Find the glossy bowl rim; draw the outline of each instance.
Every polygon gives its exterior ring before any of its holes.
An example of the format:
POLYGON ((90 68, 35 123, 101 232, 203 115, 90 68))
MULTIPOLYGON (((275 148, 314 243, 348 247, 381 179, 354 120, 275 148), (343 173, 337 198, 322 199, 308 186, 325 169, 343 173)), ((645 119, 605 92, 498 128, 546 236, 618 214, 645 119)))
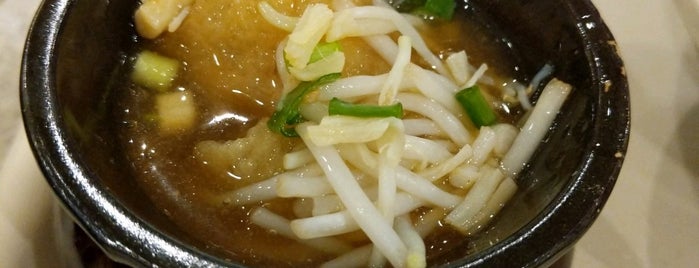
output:
MULTIPOLYGON (((107 191, 91 185, 87 179, 90 175, 89 171, 80 166, 59 120, 60 116, 56 102, 56 47, 65 17, 74 0, 45 0, 37 12, 27 38, 21 69, 20 90, 22 113, 31 148, 44 175, 58 197, 80 226, 115 260, 135 266, 152 266, 224 267, 232 264, 193 248, 159 231, 123 207, 118 200, 107 191)), ((448 264, 463 267, 488 266, 507 263, 509 267, 535 267, 547 265, 565 253, 581 236, 598 216, 612 189, 621 168, 628 143, 630 128, 630 111, 628 86, 623 69, 623 64, 615 45, 613 37, 590 0, 581 0, 566 4, 581 17, 591 14, 586 20, 596 23, 596 27, 589 29, 579 21, 579 33, 585 43, 586 57, 591 66, 593 84, 599 92, 609 93, 607 101, 599 100, 595 103, 594 135, 590 144, 603 144, 614 147, 612 154, 600 146, 591 146, 585 150, 586 162, 582 172, 569 182, 547 207, 528 224, 495 246, 448 264), (536 243, 546 243, 543 253, 530 249, 536 243), (608 109, 613 109, 617 114, 609 120, 603 120, 608 109), (580 188, 595 185, 601 186, 595 193, 580 188), (573 210, 580 207, 590 208, 581 213, 573 210), (559 237, 560 241, 552 242, 549 236, 559 237), (562 224, 574 224, 565 228, 555 228, 562 224), (575 222, 565 219, 573 214, 575 222), (608 141, 609 136, 617 137, 608 141), (506 261, 501 256, 508 256, 506 261)))

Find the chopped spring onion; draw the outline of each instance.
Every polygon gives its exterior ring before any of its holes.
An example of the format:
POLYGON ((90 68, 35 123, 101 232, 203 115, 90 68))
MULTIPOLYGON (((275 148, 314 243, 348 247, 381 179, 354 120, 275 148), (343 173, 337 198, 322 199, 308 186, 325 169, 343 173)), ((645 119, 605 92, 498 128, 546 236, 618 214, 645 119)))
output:
POLYGON ((422 15, 426 17, 433 17, 447 20, 451 20, 455 10, 456 4, 454 0, 394 0, 388 2, 398 11, 404 13, 413 13, 418 15, 422 15))
POLYGON ((295 78, 300 81, 312 81, 316 80, 325 75, 333 73, 340 73, 343 71, 345 63, 345 56, 343 52, 335 52, 322 58, 315 62, 307 64, 304 68, 298 68, 291 65, 288 70, 291 75, 295 78))
POLYGON ((284 97, 281 104, 281 108, 274 113, 268 122, 268 126, 272 131, 280 133, 288 137, 297 137, 298 135, 293 127, 299 123, 304 121, 302 116, 300 114, 300 106, 303 101, 305 96, 312 91, 325 84, 332 82, 340 77, 340 73, 334 73, 323 76, 317 80, 310 82, 303 82, 301 83, 284 97))
POLYGON ((427 0, 423 6, 413 11, 413 13, 430 17, 434 17, 446 20, 452 20, 453 16, 455 10, 456 4, 454 0, 427 0))
POLYGON ((178 61, 147 50, 144 50, 138 54, 132 75, 133 81, 138 84, 147 88, 163 92, 169 89, 177 75, 180 65, 178 61))
POLYGON ((314 49, 321 39, 325 34, 330 26, 333 16, 333 12, 326 4, 315 4, 309 6, 304 12, 293 31, 288 37, 288 41, 284 49, 285 57, 289 64, 289 66, 301 69, 305 68, 314 49))
POLYGON ((492 125, 497 122, 497 116, 482 94, 478 86, 474 86, 464 89, 456 94, 456 98, 467 113, 475 125, 479 127, 492 125))
POLYGON ((312 63, 316 62, 327 57, 336 52, 340 52, 342 50, 341 45, 337 42, 331 42, 327 43, 321 43, 316 46, 313 51, 310 57, 309 64, 312 63))
POLYGON ((331 73, 339 73, 343 71, 345 64, 345 56, 341 49, 339 42, 331 42, 327 43, 320 43, 313 49, 308 62, 303 68, 291 65, 287 60, 286 62, 286 66, 289 72, 292 76, 300 81, 312 81, 331 73))
POLYGON ((342 115, 360 117, 390 117, 403 118, 403 108, 401 103, 397 103, 388 106, 384 106, 361 104, 355 104, 343 101, 337 98, 333 98, 329 104, 329 115, 342 115))

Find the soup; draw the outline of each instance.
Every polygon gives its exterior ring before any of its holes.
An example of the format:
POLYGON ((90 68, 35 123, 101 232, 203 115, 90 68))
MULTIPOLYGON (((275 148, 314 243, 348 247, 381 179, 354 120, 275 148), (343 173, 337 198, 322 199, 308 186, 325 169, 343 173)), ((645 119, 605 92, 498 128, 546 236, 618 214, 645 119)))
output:
MULTIPOLYGON (((433 18, 422 11, 399 15, 393 7, 369 1, 279 1, 273 2, 208 0, 204 1, 180 1, 168 30, 153 33, 144 27, 138 12, 135 23, 144 37, 140 54, 134 57, 134 84, 118 93, 114 121, 120 125, 118 137, 140 186, 173 222, 204 244, 208 250, 245 265, 271 267, 287 266, 348 265, 343 259, 354 259, 353 265, 427 266, 431 256, 461 245, 463 240, 484 228, 517 189, 513 179, 553 119, 541 116, 555 114, 570 88, 555 80, 547 85, 559 93, 543 94, 534 110, 527 106, 526 88, 514 78, 517 71, 507 48, 467 15, 459 13, 448 19, 433 18), (470 111, 474 95, 492 111, 470 111), (313 30, 321 33, 321 38, 304 47, 303 42, 313 30), (518 134, 520 120, 539 129, 518 134), (345 17, 363 27, 343 27, 339 18, 345 17), (325 17, 329 30, 316 30, 325 17), (333 219, 341 228, 325 220, 333 219), (411 35, 414 28, 420 36, 411 35)), ((546 68, 531 81, 534 88, 551 72, 546 68)))

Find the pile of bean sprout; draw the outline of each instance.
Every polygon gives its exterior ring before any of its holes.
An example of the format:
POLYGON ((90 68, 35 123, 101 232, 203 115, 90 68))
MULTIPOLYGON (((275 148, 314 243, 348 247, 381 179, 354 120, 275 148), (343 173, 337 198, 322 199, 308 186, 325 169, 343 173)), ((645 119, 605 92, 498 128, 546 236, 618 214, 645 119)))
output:
POLYGON ((301 17, 283 15, 266 2, 259 3, 258 9, 267 22, 289 32, 289 37, 279 44, 277 55, 278 74, 284 83, 285 97, 301 84, 342 70, 344 56, 341 51, 333 51, 316 62, 309 61, 310 53, 322 42, 333 42, 347 38, 361 38, 393 67, 386 74, 343 77, 317 86, 317 93, 306 96, 298 109, 305 121, 293 126, 293 130, 303 141, 303 145, 284 157, 285 172, 235 191, 228 200, 235 205, 258 204, 262 201, 280 198, 295 199, 297 218, 287 219, 263 207, 254 208, 250 215, 252 223, 322 251, 337 255, 323 267, 382 266, 387 262, 394 267, 426 267, 426 251, 423 239, 440 224, 446 224, 468 236, 485 227, 517 190, 514 178, 525 165, 546 133, 571 89, 569 85, 555 79, 549 82, 521 128, 504 122, 475 128, 454 96, 461 89, 477 85, 488 69, 487 65, 471 66, 464 51, 453 53, 443 61, 430 50, 416 28, 421 20, 397 12, 380 0, 369 6, 354 6, 351 1, 336 0, 332 9, 324 4, 310 4, 301 17), (329 114, 329 104, 334 98, 354 104, 389 106, 399 103, 409 116, 364 117, 329 114), (335 236, 360 230, 371 240, 367 245, 356 248, 335 236), (413 55, 430 66, 416 65, 413 55), (418 208, 425 212, 418 217, 411 216, 418 208))

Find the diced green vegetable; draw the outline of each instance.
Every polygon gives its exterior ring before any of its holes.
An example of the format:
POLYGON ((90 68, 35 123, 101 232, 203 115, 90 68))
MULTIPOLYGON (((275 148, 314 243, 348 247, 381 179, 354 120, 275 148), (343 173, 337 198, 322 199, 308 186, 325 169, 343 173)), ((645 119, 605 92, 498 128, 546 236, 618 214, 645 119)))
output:
POLYGON ((452 20, 456 6, 456 2, 453 0, 394 0, 389 2, 389 4, 394 7, 397 11, 405 13, 411 13, 428 17, 433 17, 446 20, 452 20))
POLYGON ((455 10, 456 4, 454 0, 427 0, 424 6, 414 11, 419 14, 424 14, 446 20, 452 20, 453 16, 455 10))
POLYGON ((313 63, 325 58, 336 52, 340 52, 342 48, 341 47, 339 43, 340 42, 332 42, 328 43, 321 43, 316 46, 313 51, 310 58, 309 63, 313 63))
POLYGON ((314 4, 307 7, 293 31, 289 36, 287 43, 284 49, 285 58, 289 66, 301 69, 305 68, 309 61, 311 55, 316 46, 330 27, 333 16, 333 11, 325 4, 314 4))
POLYGON ((403 118, 403 108, 401 103, 397 103, 393 105, 385 106, 374 105, 358 104, 349 103, 333 97, 329 104, 329 115, 342 115, 358 117, 390 117, 403 118))
POLYGON ((344 68, 346 59, 344 54, 341 50, 340 42, 332 42, 328 43, 320 43, 314 48, 307 65, 302 68, 298 68, 295 66, 290 65, 289 61, 285 60, 289 72, 292 76, 300 81, 314 81, 325 75, 333 73, 340 73, 344 68))
POLYGON ((303 68, 298 68, 291 66, 287 69, 292 76, 300 81, 312 81, 316 80, 325 75, 333 73, 341 73, 344 68, 346 60, 345 56, 343 52, 333 52, 332 54, 326 55, 322 58, 315 62, 310 63, 303 68))
POLYGON ((457 100, 477 127, 485 126, 489 126, 497 122, 497 116, 483 95, 478 86, 474 86, 460 91, 456 95, 457 100))
POLYGON ((177 75, 180 65, 178 61, 155 53, 144 49, 137 57, 132 75, 132 78, 134 82, 140 85, 157 91, 164 92, 170 88, 177 75))
POLYGON ((307 94, 315 90, 319 87, 323 85, 334 81, 340 77, 340 73, 334 73, 323 76, 317 80, 309 82, 302 82, 285 96, 282 101, 281 106, 272 116, 268 122, 268 127, 273 131, 288 137, 297 137, 298 135, 294 128, 295 125, 304 121, 304 120, 300 113, 300 106, 307 94))

